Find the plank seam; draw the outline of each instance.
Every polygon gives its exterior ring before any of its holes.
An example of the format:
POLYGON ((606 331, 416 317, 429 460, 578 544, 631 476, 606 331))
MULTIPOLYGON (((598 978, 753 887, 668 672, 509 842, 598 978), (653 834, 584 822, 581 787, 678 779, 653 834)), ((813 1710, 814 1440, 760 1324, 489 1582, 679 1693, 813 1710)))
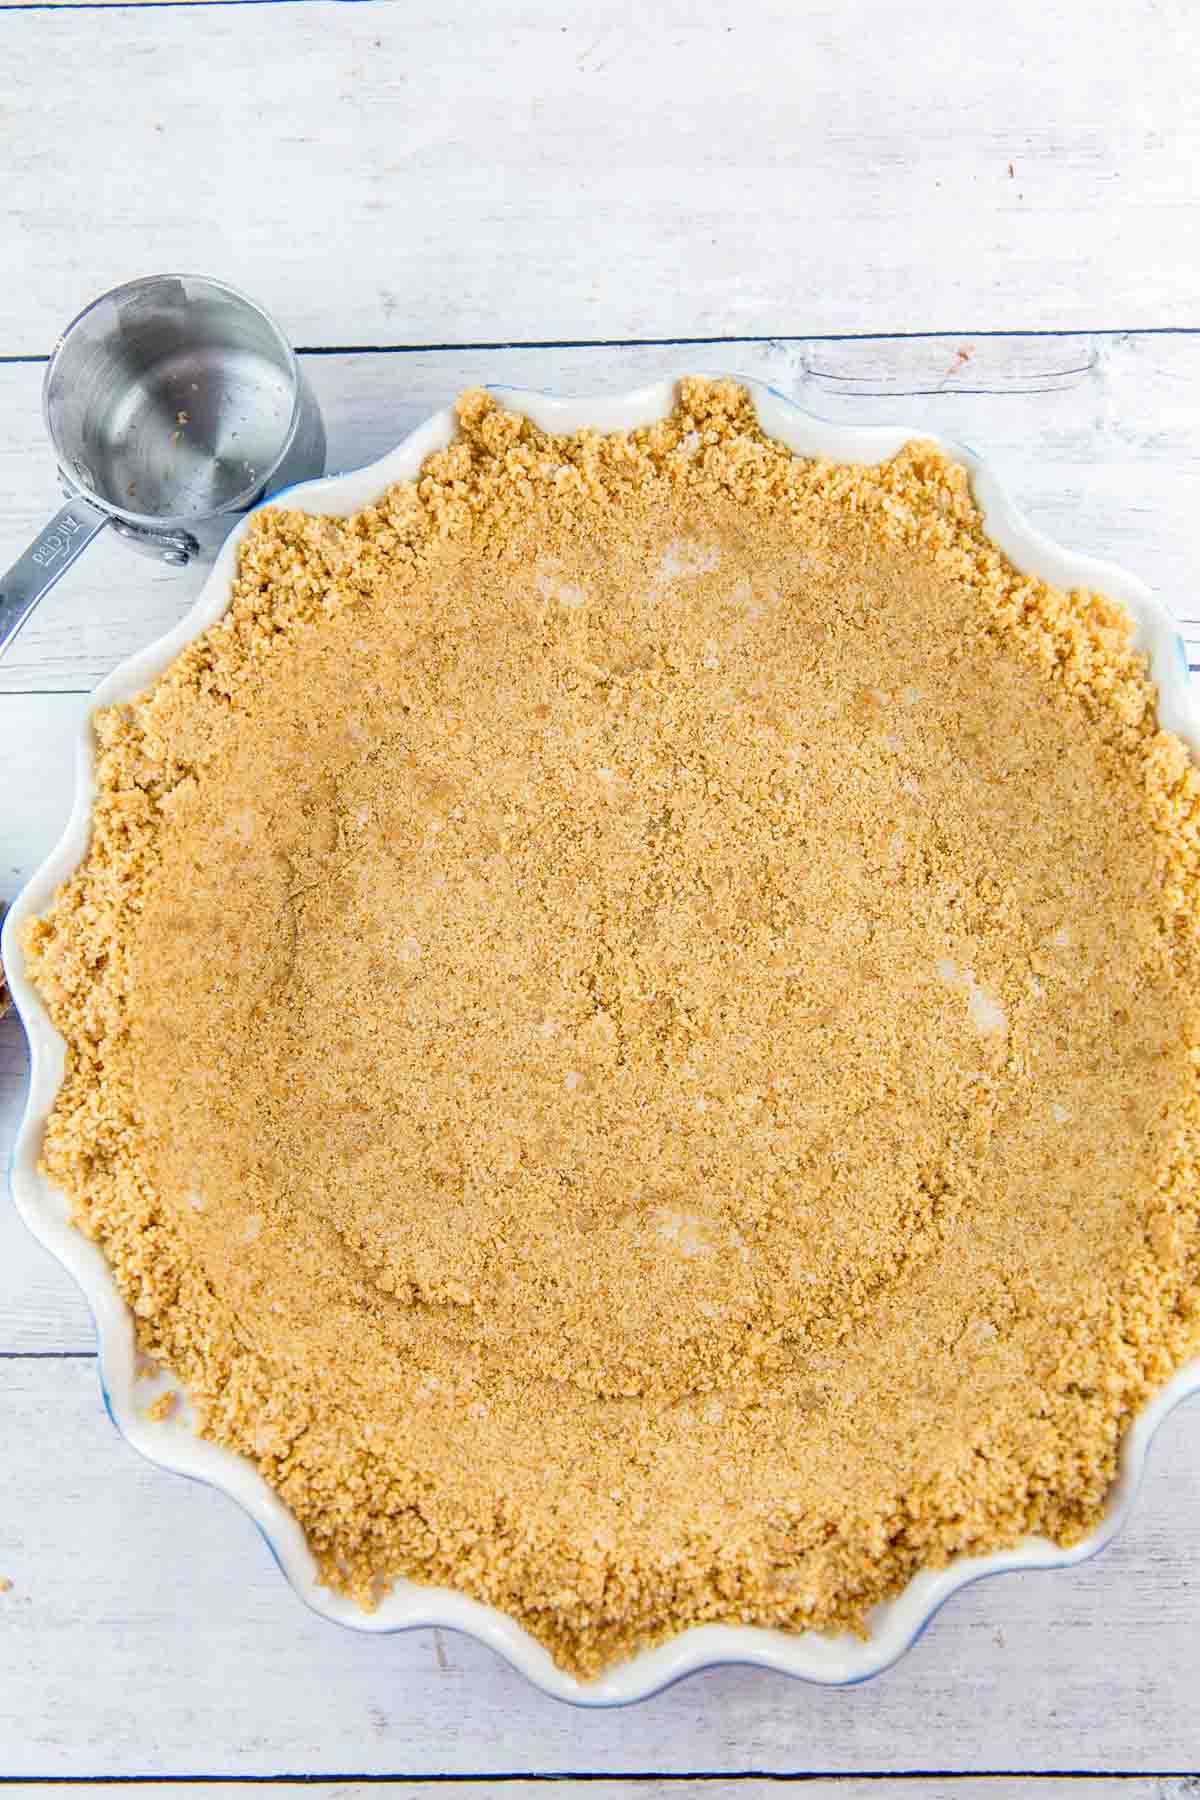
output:
MULTIPOLYGON (((119 4, 111 0, 11 0, 11 4, 0 0, 0 13, 13 12, 46 12, 53 11, 76 12, 97 10, 107 12, 130 10, 170 9, 175 10, 199 7, 306 4, 316 3, 316 0, 119 0, 119 4)), ((368 0, 328 0, 333 4, 366 4, 368 0)))
POLYGON ((757 1781, 793 1786, 823 1782, 898 1782, 908 1780, 978 1781, 982 1780, 1063 1781, 1108 1781, 1183 1780, 1200 1784, 1200 1774, 1190 1769, 1115 1770, 1070 1768, 1036 1770, 993 1768, 970 1770, 937 1768, 910 1768, 895 1770, 778 1772, 769 1770, 701 1771, 497 1771, 477 1773, 362 1773, 346 1772, 208 1775, 186 1774, 106 1776, 0 1776, 0 1788, 22 1786, 120 1787, 146 1785, 311 1785, 352 1781, 369 1785, 418 1784, 437 1786, 486 1782, 498 1786, 520 1782, 559 1783, 757 1781))
MULTIPOLYGON (((1129 338, 1200 335, 1200 325, 1188 326, 998 329, 939 328, 897 332, 871 331, 844 333, 760 333, 618 339, 493 340, 451 342, 297 345, 296 354, 311 356, 440 354, 467 351, 664 348, 734 344, 799 344, 916 341, 949 338, 995 339, 1038 338, 1129 338)), ((140 6, 168 6, 227 4, 288 4, 291 0, 136 0, 140 6)), ((20 0, 18 5, 0 7, 0 12, 24 10, 82 10, 80 5, 55 4, 52 0, 20 0)), ((48 362, 50 353, 0 354, 0 366, 35 366, 48 362)), ((990 392, 994 390, 939 389, 934 392, 990 392)), ((365 4, 368 0, 330 0, 336 4, 365 4)), ((100 11, 122 10, 120 6, 96 5, 100 11)))
POLYGON ((613 339, 505 340, 457 343, 298 346, 299 354, 324 355, 364 353, 446 352, 464 349, 481 350, 666 347, 678 345, 849 343, 879 341, 908 341, 949 338, 1008 339, 1015 338, 1127 338, 1145 336, 1187 336, 1200 334, 1200 325, 1147 327, 1007 328, 972 329, 943 327, 903 331, 864 331, 837 333, 769 332, 613 339))

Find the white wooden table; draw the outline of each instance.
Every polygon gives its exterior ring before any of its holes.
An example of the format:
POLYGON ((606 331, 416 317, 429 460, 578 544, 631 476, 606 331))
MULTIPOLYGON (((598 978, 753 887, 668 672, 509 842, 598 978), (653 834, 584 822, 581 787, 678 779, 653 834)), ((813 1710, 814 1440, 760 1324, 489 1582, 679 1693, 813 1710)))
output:
MULTIPOLYGON (((912 421, 985 450, 1036 521, 1073 545, 1119 558, 1154 583, 1182 617, 1200 664, 1200 107, 1200 16, 1193 0, 1022 0, 1000 7, 932 0, 440 0, 145 1, 0 0, 0 565, 56 503, 38 409, 43 362, 59 327, 93 294, 135 274, 184 267, 223 275, 271 305, 299 345, 327 416, 333 468, 370 459, 466 383, 490 380, 579 392, 619 389, 673 370, 719 368, 761 374, 820 413, 912 421)), ((1135 1522, 1115 1548, 1084 1570, 985 1583, 954 1601, 897 1670, 859 1691, 823 1692, 746 1670, 710 1673, 626 1714, 583 1715, 541 1698, 473 1642, 429 1633, 361 1640, 305 1613, 232 1503, 145 1465, 119 1443, 99 1404, 89 1319, 69 1281, 0 1206, 0 1576, 0 1777, 15 1780, 308 1780, 343 1794, 392 1776, 406 1795, 448 1776, 455 1791, 530 1794, 552 1776, 594 1777, 596 1800, 639 1793, 765 1796, 773 1776, 815 1775, 814 1792, 854 1798, 1069 1793, 1081 1800, 1185 1795, 1200 1761, 1200 1408, 1178 1412, 1161 1434, 1135 1522)), ((103 540, 55 591, 0 669, 0 893, 12 894, 58 833, 68 804, 71 729, 98 677, 186 609, 201 576, 168 574, 103 540)), ((0 1145, 7 1144, 24 1094, 24 1040, 11 1017, 0 1029, 0 1145)))

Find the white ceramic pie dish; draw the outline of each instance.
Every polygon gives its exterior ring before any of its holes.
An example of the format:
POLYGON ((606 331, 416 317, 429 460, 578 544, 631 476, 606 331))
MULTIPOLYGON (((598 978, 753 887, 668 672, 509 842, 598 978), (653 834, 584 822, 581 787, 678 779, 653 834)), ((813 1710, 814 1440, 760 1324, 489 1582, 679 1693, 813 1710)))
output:
MULTIPOLYGON (((26 976, 18 935, 25 919, 43 910, 86 852, 93 795, 93 752, 90 722, 84 721, 76 748, 77 782, 72 815, 57 846, 8 911, 3 933, 3 962, 31 1047, 31 1089, 9 1169, 14 1200, 26 1224, 78 1281, 94 1314, 102 1389, 109 1414, 125 1439, 153 1463, 223 1490, 250 1514, 298 1596, 318 1614, 360 1631, 382 1633, 433 1625, 466 1632, 494 1649, 546 1693, 586 1706, 618 1705, 644 1698, 691 1672, 724 1663, 752 1664, 830 1686, 862 1681, 886 1668, 911 1646, 949 1595, 979 1578, 1006 1571, 1068 1566, 1091 1557, 1111 1540, 1130 1513, 1151 1438, 1160 1422, 1179 1401, 1200 1389, 1200 1359, 1186 1366, 1137 1418, 1124 1441, 1120 1470, 1099 1529, 1069 1551, 1035 1537, 1006 1552, 957 1560, 940 1572, 919 1574, 896 1598, 875 1608, 869 1640, 737 1626, 698 1626, 584 1684, 567 1673, 512 1619, 452 1591, 399 1582, 372 1615, 361 1612, 348 1598, 323 1587, 299 1526, 251 1463, 193 1435, 185 1400, 165 1422, 148 1421, 145 1408, 169 1381, 139 1381, 132 1320, 99 1250, 69 1224, 67 1201, 36 1169, 42 1130, 62 1080, 64 1047, 26 976)), ((942 440, 947 451, 967 466, 991 536, 1019 568, 1062 586, 1100 589, 1126 606, 1158 687, 1160 719, 1200 757, 1200 709, 1191 689, 1186 649, 1169 613, 1144 584, 1115 565, 1069 552, 1038 533, 1022 518, 979 458, 962 446, 942 440)), ((849 427, 817 419, 760 382, 737 377, 751 391, 763 429, 798 453, 854 462, 879 462, 914 437, 932 437, 919 427, 849 427)), ((287 504, 316 513, 349 514, 372 502, 389 484, 413 478, 427 455, 452 440, 455 415, 448 409, 432 417, 386 456, 365 468, 304 484, 287 492, 287 504)), ((239 541, 249 526, 242 520, 227 540, 193 608, 174 630, 121 665, 95 690, 95 708, 130 699, 152 682, 186 644, 210 626, 227 608, 239 541)), ((615 397, 560 399, 522 390, 494 389, 498 399, 548 430, 619 430, 651 422, 671 410, 676 383, 667 381, 615 397)))

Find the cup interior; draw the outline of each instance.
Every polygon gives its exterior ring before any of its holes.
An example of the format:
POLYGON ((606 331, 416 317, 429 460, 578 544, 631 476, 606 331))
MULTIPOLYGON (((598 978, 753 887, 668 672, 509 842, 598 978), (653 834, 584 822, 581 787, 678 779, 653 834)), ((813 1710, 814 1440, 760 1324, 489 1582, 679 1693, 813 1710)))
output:
POLYGON ((298 382, 294 355, 273 322, 251 302, 221 284, 200 277, 162 276, 134 282, 96 300, 69 328, 50 362, 45 387, 45 416, 61 469, 86 495, 128 519, 152 522, 195 520, 247 506, 259 494, 288 447, 297 412, 298 382))

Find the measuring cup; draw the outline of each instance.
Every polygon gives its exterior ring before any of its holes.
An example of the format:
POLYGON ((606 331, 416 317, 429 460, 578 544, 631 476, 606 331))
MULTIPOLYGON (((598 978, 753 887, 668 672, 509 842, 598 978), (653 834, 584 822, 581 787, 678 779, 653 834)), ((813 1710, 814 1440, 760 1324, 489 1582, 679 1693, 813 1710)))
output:
POLYGON ((175 568, 212 558, 238 516, 275 491, 324 472, 325 436, 321 416, 291 348, 275 321, 253 301, 220 281, 192 275, 160 275, 132 281, 99 297, 68 326, 49 360, 43 388, 43 410, 66 503, 0 581, 0 656, 48 590, 103 528, 110 526, 133 548, 175 568))

